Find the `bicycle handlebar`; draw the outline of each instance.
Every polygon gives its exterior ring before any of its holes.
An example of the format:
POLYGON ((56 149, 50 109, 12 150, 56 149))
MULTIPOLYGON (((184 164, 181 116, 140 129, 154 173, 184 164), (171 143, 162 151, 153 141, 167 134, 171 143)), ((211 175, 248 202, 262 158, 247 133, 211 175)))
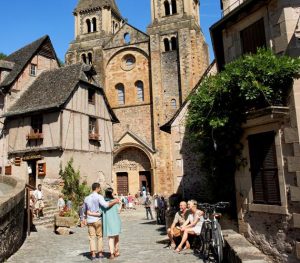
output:
POLYGON ((218 209, 224 209, 229 206, 230 206, 230 203, 228 202, 219 202, 214 204, 204 203, 199 203, 198 205, 200 209, 207 210, 213 210, 217 208, 218 209))

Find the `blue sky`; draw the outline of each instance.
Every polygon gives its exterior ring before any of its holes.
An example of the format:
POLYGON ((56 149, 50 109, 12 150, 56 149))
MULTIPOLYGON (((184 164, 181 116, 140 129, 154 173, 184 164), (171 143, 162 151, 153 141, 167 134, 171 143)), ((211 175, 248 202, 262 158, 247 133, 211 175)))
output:
MULTIPOLYGON (((0 52, 9 54, 44 35, 49 35, 59 58, 63 60, 69 44, 74 38, 74 22, 72 12, 77 4, 77 0, 0 0, 0 37, 0 52)), ((150 0, 116 0, 123 17, 127 18, 129 23, 145 32, 147 26, 151 23, 150 8, 150 0)), ((207 41, 210 47, 211 60, 213 57, 209 32, 209 27, 220 18, 221 14, 220 9, 220 0, 200 0, 201 7, 201 26, 207 41)))

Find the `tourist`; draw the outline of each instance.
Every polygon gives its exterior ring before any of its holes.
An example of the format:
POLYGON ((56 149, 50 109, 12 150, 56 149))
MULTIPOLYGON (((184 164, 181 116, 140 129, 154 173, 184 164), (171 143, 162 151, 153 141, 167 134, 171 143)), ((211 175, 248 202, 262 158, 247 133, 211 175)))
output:
POLYGON ((153 217, 151 207, 151 198, 150 193, 148 193, 144 204, 145 205, 146 213, 147 220, 149 220, 149 214, 152 221, 153 219, 153 217))
POLYGON ((57 204, 58 211, 60 212, 60 213, 64 211, 65 203, 64 199, 63 198, 63 194, 59 194, 59 198, 57 204))
POLYGON ((29 204, 30 214, 30 224, 32 227, 33 222, 33 218, 35 213, 35 197, 32 193, 30 196, 29 204))
MULTIPOLYGON (((187 203, 183 201, 181 201, 179 206, 180 210, 176 213, 172 224, 170 228, 167 230, 168 236, 170 240, 171 248, 175 249, 176 247, 175 238, 177 238, 181 237, 181 231, 180 229, 184 224, 187 220, 189 216, 189 211, 187 208, 187 203)), ((185 248, 190 248, 190 245, 187 239, 185 248)))
MULTIPOLYGON (((109 248, 110 252, 110 259, 114 259, 114 258, 119 256, 120 255, 119 244, 119 235, 121 231, 121 221, 120 217, 121 205, 116 205, 110 208, 102 208, 103 214, 103 235, 104 237, 108 237, 109 248)), ((113 190, 112 188, 108 188, 105 192, 105 200, 109 202, 115 200, 113 196, 113 190)))
POLYGON ((147 196, 147 192, 145 191, 147 191, 145 186, 143 184, 142 189, 142 191, 141 191, 143 199, 145 200, 147 196))
POLYGON ((79 214, 80 225, 78 226, 82 227, 86 226, 86 213, 87 211, 86 206, 84 202, 80 202, 78 214, 79 214))
POLYGON ((102 216, 101 207, 106 208, 111 207, 119 203, 119 199, 115 199, 109 202, 105 201, 104 197, 98 193, 102 190, 99 183, 92 183, 92 191, 93 191, 90 195, 86 197, 84 202, 86 206, 87 214, 87 223, 88 227, 89 239, 91 255, 91 259, 94 260, 96 259, 96 250, 98 253, 99 258, 103 258, 103 247, 102 224, 102 216), (96 247, 95 241, 97 241, 97 245, 96 247))
POLYGON ((190 235, 200 235, 204 219, 203 217, 204 213, 203 211, 197 209, 197 201, 191 199, 190 204, 190 214, 188 218, 185 223, 184 223, 180 229, 183 233, 182 239, 176 250, 178 252, 182 251, 183 245, 187 242, 189 234, 190 235))
POLYGON ((134 198, 129 192, 128 194, 128 198, 127 196, 128 202, 128 208, 130 209, 134 209, 134 198))
POLYGON ((38 184, 38 188, 33 192, 33 194, 35 198, 35 209, 37 218, 40 218, 40 216, 43 216, 43 212, 44 204, 43 200, 44 198, 42 191, 42 185, 40 184, 38 184))

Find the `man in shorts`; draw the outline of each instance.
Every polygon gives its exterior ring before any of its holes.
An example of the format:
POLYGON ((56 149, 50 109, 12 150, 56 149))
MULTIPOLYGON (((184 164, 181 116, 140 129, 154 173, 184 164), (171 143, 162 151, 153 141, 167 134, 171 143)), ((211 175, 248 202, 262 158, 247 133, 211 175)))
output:
MULTIPOLYGON (((179 206, 180 210, 175 215, 173 222, 171 226, 167 231, 169 239, 170 239, 171 245, 171 246, 174 250, 176 246, 175 239, 176 238, 181 237, 181 232, 180 227, 185 223, 189 216, 189 211, 187 208, 187 203, 183 201, 182 201, 179 206)), ((189 243, 187 241, 186 247, 190 247, 189 243)))
POLYGON ((35 204, 35 210, 37 218, 40 218, 40 215, 43 215, 44 202, 43 201, 44 197, 42 191, 41 192, 42 188, 42 185, 40 184, 39 183, 38 187, 33 193, 34 196, 36 201, 35 204))

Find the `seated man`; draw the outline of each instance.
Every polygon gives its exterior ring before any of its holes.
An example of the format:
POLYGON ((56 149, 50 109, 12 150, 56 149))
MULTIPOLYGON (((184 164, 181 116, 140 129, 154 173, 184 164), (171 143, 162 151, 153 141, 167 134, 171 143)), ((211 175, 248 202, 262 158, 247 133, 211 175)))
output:
MULTIPOLYGON (((171 243, 171 247, 175 249, 176 245, 175 240, 176 237, 180 237, 181 236, 181 232, 180 228, 187 220, 189 215, 189 211, 187 208, 187 203, 183 201, 180 204, 180 211, 178 211, 175 215, 173 222, 171 226, 167 231, 171 243)), ((190 246, 187 240, 186 247, 189 248, 190 246)))
POLYGON ((189 201, 190 214, 188 218, 184 224, 182 225, 181 230, 183 233, 182 239, 176 250, 178 253, 182 250, 184 243, 187 246, 188 239, 189 235, 200 235, 204 219, 203 217, 204 213, 203 211, 197 209, 197 201, 193 200, 189 201))

